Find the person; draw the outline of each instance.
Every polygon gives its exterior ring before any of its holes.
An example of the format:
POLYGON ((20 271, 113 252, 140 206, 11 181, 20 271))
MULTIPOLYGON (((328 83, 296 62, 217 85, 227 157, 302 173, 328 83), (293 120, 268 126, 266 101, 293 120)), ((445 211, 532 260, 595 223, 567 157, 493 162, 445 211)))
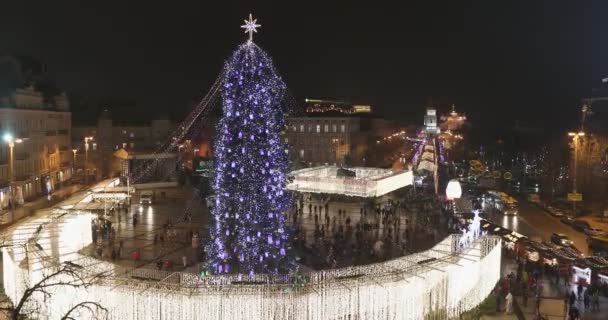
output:
POLYGON ((585 290, 583 296, 584 305, 585 311, 589 310, 590 304, 590 299, 589 290, 585 290))
POLYGON ((569 297, 569 304, 571 308, 574 304, 576 300, 576 296, 574 292, 574 290, 572 290, 569 297))
POLYGON ((156 266, 158 270, 161 270, 163 265, 163 261, 160 259, 158 259, 156 263, 156 266))
POLYGON ((535 307, 535 314, 540 315, 540 308, 541 300, 540 293, 538 293, 536 294, 535 307))
POLYGON ((500 312, 501 299, 500 288, 497 286, 494 291, 495 296, 496 312, 500 312))
POLYGON ((511 292, 509 291, 505 299, 506 306, 505 311, 507 314, 511 314, 513 311, 513 296, 511 292))
POLYGON ((581 283, 579 283, 577 287, 577 294, 578 300, 582 300, 583 296, 582 295, 583 291, 583 287, 581 283))
POLYGON ((527 307, 528 295, 528 290, 525 283, 524 284, 522 287, 522 292, 523 306, 526 307, 527 307))
POLYGON ((592 310, 597 311, 599 311, 599 289, 596 288, 596 289, 593 293, 591 297, 592 303, 592 310))
POLYGON ((186 268, 188 264, 188 260, 186 256, 184 255, 183 254, 182 259, 183 267, 186 268))
POLYGON ((571 306, 569 312, 569 319, 572 320, 576 320, 580 319, 580 313, 577 307, 575 306, 571 306))
POLYGON ((140 257, 140 253, 139 250, 135 250, 133 253, 134 266, 136 266, 138 261, 139 261, 140 257))

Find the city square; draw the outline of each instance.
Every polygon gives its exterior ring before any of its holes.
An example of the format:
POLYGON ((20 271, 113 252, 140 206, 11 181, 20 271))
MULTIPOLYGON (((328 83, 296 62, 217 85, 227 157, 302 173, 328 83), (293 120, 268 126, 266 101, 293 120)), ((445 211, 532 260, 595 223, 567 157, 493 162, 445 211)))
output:
POLYGON ((307 4, 302 10, 271 4, 227 6, 186 1, 180 5, 89 4, 85 6, 9 4, 0 13, 0 232, 1 262, 0 319, 313 319, 608 319, 608 115, 608 65, 598 58, 605 50, 595 32, 603 27, 602 10, 575 4, 411 4, 405 15, 402 7, 307 4), (586 48, 591 57, 572 52, 571 47, 586 48), (305 16, 308 21, 294 24, 292 19, 305 16))

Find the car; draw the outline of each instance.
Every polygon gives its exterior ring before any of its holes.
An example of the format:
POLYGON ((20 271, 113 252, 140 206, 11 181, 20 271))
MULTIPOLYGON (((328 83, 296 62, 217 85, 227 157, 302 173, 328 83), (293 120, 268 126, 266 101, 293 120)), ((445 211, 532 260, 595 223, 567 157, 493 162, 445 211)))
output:
POLYGON ((548 212, 553 216, 560 217, 564 216, 564 214, 562 210, 554 208, 553 208, 548 212))
POLYGON ((518 213, 518 209, 516 204, 507 204, 504 213, 506 215, 511 215, 516 216, 518 213))
POLYGON ((152 205, 153 200, 153 196, 152 192, 146 191, 142 191, 140 195, 140 204, 145 205, 152 205))
POLYGON ((575 221, 574 220, 572 217, 564 215, 564 216, 559 220, 563 223, 567 225, 573 225, 571 224, 575 221))
POLYGON ((602 229, 592 228, 585 228, 583 231, 586 235, 591 236, 597 236, 604 235, 605 233, 602 229))
POLYGON ((574 220, 571 225, 573 228, 574 229, 581 232, 584 232, 585 229, 590 228, 591 228, 590 224, 586 221, 582 220, 574 220))
POLYGON ((575 244, 574 243, 573 241, 569 239, 567 235, 559 233, 553 233, 551 236, 551 242, 555 244, 567 247, 571 247, 575 244))

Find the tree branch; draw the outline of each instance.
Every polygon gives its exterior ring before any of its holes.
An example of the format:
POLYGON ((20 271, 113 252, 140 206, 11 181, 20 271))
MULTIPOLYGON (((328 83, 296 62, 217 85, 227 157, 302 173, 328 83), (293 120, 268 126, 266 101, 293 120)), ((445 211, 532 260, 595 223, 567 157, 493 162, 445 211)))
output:
POLYGON ((62 320, 77 320, 71 314, 75 311, 82 308, 88 310, 91 314, 92 315, 98 314, 101 312, 105 313, 105 317, 106 319, 109 311, 98 303, 89 301, 85 301, 78 304, 74 306, 69 310, 67 312, 61 319, 62 320))

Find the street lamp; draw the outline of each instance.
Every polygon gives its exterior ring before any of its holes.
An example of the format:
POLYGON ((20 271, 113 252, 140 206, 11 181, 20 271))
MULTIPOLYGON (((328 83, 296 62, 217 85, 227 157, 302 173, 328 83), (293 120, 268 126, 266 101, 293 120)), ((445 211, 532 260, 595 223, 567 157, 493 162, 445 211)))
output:
POLYGON ((88 152, 89 146, 88 142, 94 139, 93 138, 92 136, 86 136, 88 137, 84 137, 85 149, 85 161, 83 170, 85 175, 85 184, 88 184, 88 174, 87 170, 88 156, 88 152))
POLYGON ((5 133, 3 136, 3 140, 8 144, 9 148, 9 180, 10 198, 11 202, 14 202, 13 186, 14 176, 14 149, 15 143, 22 143, 23 141, 24 140, 17 138, 16 140, 11 133, 5 133))
MULTIPOLYGON (((73 179, 74 179, 75 173, 76 157, 77 149, 72 149, 73 154, 72 171, 72 179, 73 179)), ((74 180, 71 180, 73 181, 74 181, 74 180)))
MULTIPOLYGON (((578 154, 578 149, 579 141, 578 143, 579 138, 585 136, 585 133, 581 131, 582 132, 570 132, 569 131, 568 136, 572 137, 574 146, 574 150, 573 179, 573 194, 577 194, 577 176, 578 154)), ((576 199, 573 199, 573 213, 576 217, 576 199)))

